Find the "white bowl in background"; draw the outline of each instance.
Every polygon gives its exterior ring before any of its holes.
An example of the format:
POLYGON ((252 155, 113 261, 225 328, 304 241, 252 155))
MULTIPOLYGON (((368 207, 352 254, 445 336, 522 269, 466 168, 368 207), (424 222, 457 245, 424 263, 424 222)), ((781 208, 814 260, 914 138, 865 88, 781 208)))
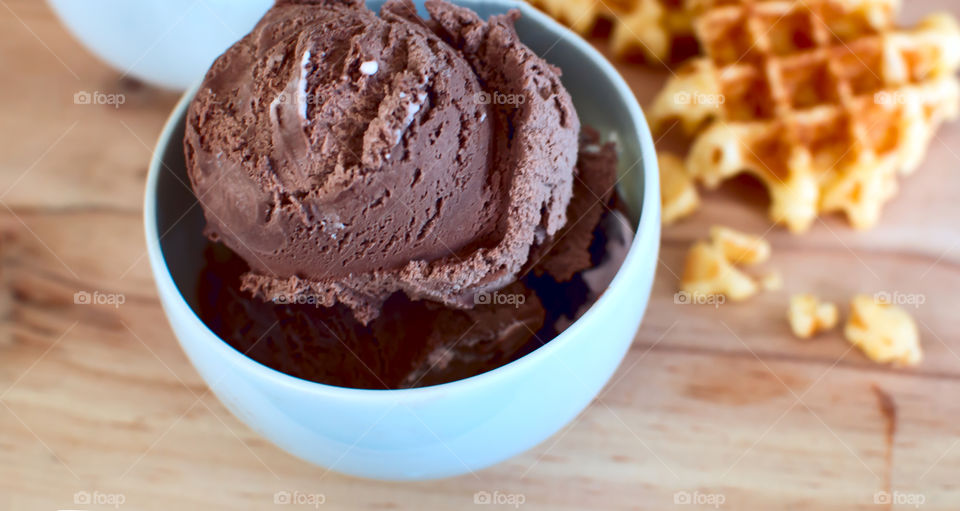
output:
MULTIPOLYGON (((184 115, 193 93, 186 94, 174 111, 159 140, 149 171, 145 202, 145 225, 149 256, 160 299, 175 334, 196 369, 228 409, 249 426, 285 450, 308 461, 346 474, 388 480, 414 480, 446 477, 479 470, 532 448, 558 431, 585 408, 609 380, 632 343, 649 298, 658 257, 660 218, 658 168, 652 137, 632 91, 609 62, 582 39, 525 3, 508 0, 458 0, 484 17, 516 8, 523 14, 516 27, 522 41, 563 71, 562 80, 571 94, 583 124, 593 126, 606 135, 616 134, 620 151, 620 193, 630 207, 636 233, 625 260, 609 287, 589 310, 560 335, 528 355, 492 371, 450 383, 423 388, 396 390, 366 390, 337 387, 302 380, 266 367, 240 353, 213 333, 194 312, 196 282, 203 263, 203 215, 189 187, 183 157, 184 115)), ((370 1, 371 8, 379 8, 380 2, 370 1)))
POLYGON ((272 4, 274 0, 47 0, 50 5, 63 23, 89 50, 125 75, 130 75, 151 84, 174 90, 185 90, 202 78, 216 57, 249 32, 272 4))

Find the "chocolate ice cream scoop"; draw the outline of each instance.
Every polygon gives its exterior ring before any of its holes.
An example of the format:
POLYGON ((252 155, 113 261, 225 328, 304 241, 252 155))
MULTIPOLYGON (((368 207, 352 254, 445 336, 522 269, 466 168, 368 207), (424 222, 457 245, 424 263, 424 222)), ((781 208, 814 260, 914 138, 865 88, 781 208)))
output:
POLYGON ((413 299, 430 299, 453 307, 471 307, 477 294, 498 290, 515 281, 532 250, 564 226, 572 187, 579 121, 556 70, 520 42, 513 28, 514 14, 482 20, 473 12, 441 1, 427 1, 430 22, 418 17, 410 0, 390 0, 377 16, 358 1, 279 0, 252 32, 221 56, 209 71, 188 113, 185 148, 190 179, 207 217, 207 235, 228 245, 250 265, 243 287, 262 298, 311 299, 325 305, 345 304, 364 324, 377 316, 386 298, 401 290, 413 299))

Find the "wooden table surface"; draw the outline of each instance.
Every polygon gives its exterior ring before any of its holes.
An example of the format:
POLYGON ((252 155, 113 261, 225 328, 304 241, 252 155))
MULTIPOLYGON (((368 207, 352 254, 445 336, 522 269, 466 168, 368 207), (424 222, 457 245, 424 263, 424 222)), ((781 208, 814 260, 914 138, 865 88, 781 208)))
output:
MULTIPOLYGON (((665 231, 657 281, 646 319, 624 363, 602 395, 570 425, 543 444, 494 468, 444 481, 398 484, 354 479, 304 463, 273 446, 235 419, 210 393, 179 348, 158 304, 145 253, 141 214, 144 180, 152 146, 177 97, 125 80, 77 45, 39 0, 0 0, 0 245, 0 510, 111 509, 122 499, 121 509, 270 509, 277 491, 324 495, 326 509, 473 509, 475 491, 523 495, 523 509, 710 509, 715 502, 728 509, 907 509, 922 501, 922 509, 960 509, 960 316, 957 311, 960 282, 960 172, 960 124, 941 129, 920 172, 905 180, 877 230, 855 233, 839 218, 827 218, 802 238, 769 227, 762 203, 743 199, 745 187, 734 185, 710 194, 697 217, 665 231), (807 290, 844 303, 856 292, 885 292, 922 296, 924 303, 911 311, 919 322, 926 358, 916 369, 893 369, 873 364, 834 333, 808 342, 792 339, 783 317, 788 295, 807 290), (673 295, 685 251, 714 222, 764 234, 774 244, 773 266, 784 272, 785 289, 717 308, 674 304, 673 295), (73 104, 73 94, 79 90, 123 93, 128 100, 121 108, 73 104), (121 293, 126 301, 120 306, 75 304, 75 292, 121 293), (73 497, 83 491, 105 505, 78 505, 73 497), (875 505, 878 492, 890 492, 894 505, 875 505), (701 504, 674 505, 678 494, 701 504)), ((633 65, 619 66, 645 102, 664 74, 633 65)), ((905 18, 913 21, 938 2, 910 1, 905 18)), ((939 4, 960 13, 956 4, 943 0, 939 4)))

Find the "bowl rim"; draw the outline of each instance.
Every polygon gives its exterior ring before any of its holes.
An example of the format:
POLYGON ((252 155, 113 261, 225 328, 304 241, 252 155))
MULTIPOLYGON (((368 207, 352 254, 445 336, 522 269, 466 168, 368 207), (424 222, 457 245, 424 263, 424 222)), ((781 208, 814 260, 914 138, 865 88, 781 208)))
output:
MULTIPOLYGON (((187 302, 174 282, 162 250, 157 222, 157 186, 165 152, 200 84, 200 82, 184 93, 167 119, 152 154, 147 177, 144 204, 144 221, 147 249, 153 275, 168 322, 174 316, 166 307, 175 307, 180 316, 189 318, 188 330, 195 332, 196 339, 190 342, 212 343, 214 349, 231 365, 271 383, 298 391, 338 399, 347 398, 367 401, 404 398, 418 399, 439 397, 448 393, 486 385, 510 373, 523 372, 543 359, 551 356, 578 337, 586 337, 580 331, 600 307, 612 303, 612 289, 630 285, 625 280, 626 269, 643 264, 649 257, 658 258, 659 242, 653 255, 639 241, 648 236, 659 238, 660 216, 658 164, 653 139, 644 115, 632 91, 621 75, 604 56, 580 36, 525 2, 514 0, 453 0, 458 5, 469 7, 480 6, 519 10, 522 16, 561 38, 567 39, 581 52, 598 66, 620 95, 627 99, 627 111, 640 147, 640 158, 626 172, 631 172, 640 163, 643 174, 643 193, 638 210, 639 220, 626 257, 606 290, 588 310, 565 330, 528 354, 492 370, 455 381, 431 386, 399 389, 366 389, 336 386, 302 379, 266 366, 234 348, 210 329, 187 302), (173 303, 163 300, 163 289, 172 291, 173 303)), ((187 342, 174 332, 179 344, 187 342)))

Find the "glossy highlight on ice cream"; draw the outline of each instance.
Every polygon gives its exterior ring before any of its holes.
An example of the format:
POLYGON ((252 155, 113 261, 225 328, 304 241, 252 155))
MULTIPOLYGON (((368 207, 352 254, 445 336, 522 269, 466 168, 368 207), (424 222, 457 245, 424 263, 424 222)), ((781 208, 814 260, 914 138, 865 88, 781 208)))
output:
POLYGON ((497 291, 515 282, 529 264, 532 252, 541 254, 567 222, 578 149, 579 119, 559 79, 559 73, 520 42, 512 26, 516 13, 482 20, 472 11, 440 1, 427 1, 430 20, 420 19, 409 0, 390 0, 377 16, 358 1, 279 0, 252 32, 215 61, 189 110, 185 148, 191 184, 205 211, 208 236, 235 251, 250 267, 242 278, 243 289, 263 299, 312 300, 326 306, 345 305, 364 325, 377 317, 389 296, 401 291, 414 300, 428 300, 456 308, 471 308, 480 294, 497 291))

